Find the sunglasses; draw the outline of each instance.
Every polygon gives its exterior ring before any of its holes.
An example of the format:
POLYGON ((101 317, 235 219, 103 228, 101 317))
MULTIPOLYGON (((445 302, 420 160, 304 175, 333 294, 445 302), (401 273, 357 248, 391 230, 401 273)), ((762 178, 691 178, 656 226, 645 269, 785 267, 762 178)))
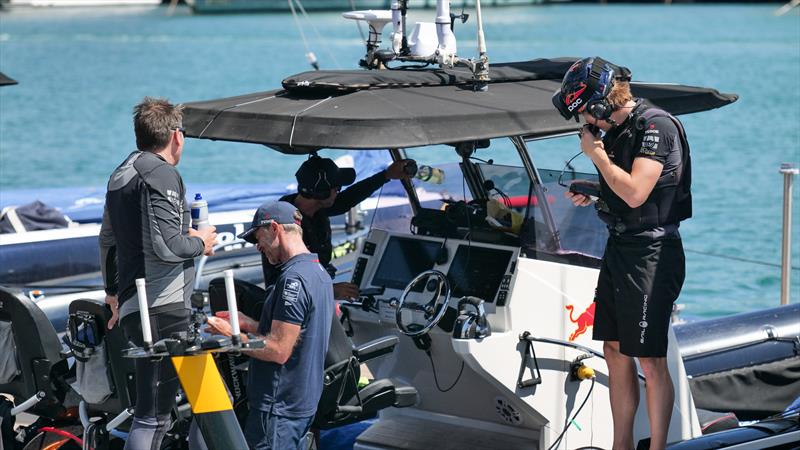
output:
POLYGON ((179 131, 185 138, 186 133, 185 131, 185 127, 181 127, 183 126, 173 129, 179 131))

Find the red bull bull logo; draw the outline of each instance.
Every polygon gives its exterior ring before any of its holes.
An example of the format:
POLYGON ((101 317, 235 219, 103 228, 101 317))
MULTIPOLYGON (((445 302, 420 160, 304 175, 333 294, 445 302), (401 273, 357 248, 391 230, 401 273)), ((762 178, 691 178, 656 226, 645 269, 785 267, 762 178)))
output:
POLYGON ((588 308, 576 318, 573 318, 574 305, 566 305, 566 308, 569 312, 569 318, 571 322, 577 325, 577 329, 569 336, 569 341, 573 341, 587 331, 589 327, 593 326, 595 310, 595 304, 593 301, 588 308))

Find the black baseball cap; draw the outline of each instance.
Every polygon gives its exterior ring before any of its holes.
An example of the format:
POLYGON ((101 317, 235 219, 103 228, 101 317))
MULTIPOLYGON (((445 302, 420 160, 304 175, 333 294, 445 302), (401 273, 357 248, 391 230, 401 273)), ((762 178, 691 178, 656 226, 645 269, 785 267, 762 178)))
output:
POLYGON ((255 233, 258 228, 268 225, 273 222, 280 224, 301 224, 302 216, 298 209, 293 204, 283 201, 271 201, 261 205, 256 211, 250 228, 236 237, 240 238, 254 244, 256 243, 255 233))
POLYGON ((302 164, 295 174, 298 184, 298 191, 303 194, 311 194, 317 192, 325 191, 335 187, 339 187, 351 184, 355 181, 356 173, 353 168, 339 168, 332 159, 313 156, 302 164))

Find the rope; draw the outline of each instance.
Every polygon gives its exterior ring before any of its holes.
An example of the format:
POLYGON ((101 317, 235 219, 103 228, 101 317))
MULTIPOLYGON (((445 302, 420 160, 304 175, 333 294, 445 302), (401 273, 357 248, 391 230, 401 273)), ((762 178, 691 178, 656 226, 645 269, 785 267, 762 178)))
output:
POLYGON ((219 116, 221 114, 226 111, 239 107, 275 98, 284 95, 280 93, 267 97, 261 98, 247 102, 236 104, 226 108, 222 109, 216 113, 212 119, 206 124, 202 131, 198 134, 197 138, 202 138, 204 133, 219 116))
MULTIPOLYGON (((293 18, 304 45, 306 51, 306 55, 313 67, 315 63, 315 58, 309 47, 304 31, 300 24, 295 8, 294 4, 295 0, 288 0, 288 4, 290 8, 293 18)), ((302 7, 301 5, 298 0, 298 4, 302 7)), ((317 66, 315 69, 319 68, 317 66)))
MULTIPOLYGON (((687 252, 698 254, 725 259, 734 260, 742 262, 767 266, 781 268, 781 264, 764 261, 750 259, 726 255, 718 254, 715 253, 696 250, 689 249, 685 249, 686 253, 687 252)), ((791 270, 800 270, 800 266, 790 266, 791 270)))
POLYGON ((307 111, 333 98, 334 97, 330 97, 330 96, 314 104, 309 106, 296 114, 293 119, 292 126, 289 139, 289 147, 291 148, 293 144, 293 137, 296 125, 297 118, 302 114, 307 111))
MULTIPOLYGON (((289 5, 296 25, 303 41, 306 51, 306 55, 311 65, 317 70, 319 70, 319 66, 315 55, 310 49, 305 35, 300 24, 295 8, 295 4, 313 30, 319 42, 325 42, 317 29, 314 25, 300 0, 288 0, 289 5)), ((332 59, 336 68, 342 68, 335 56, 326 45, 323 45, 325 51, 332 59)))
MULTIPOLYGON (((357 27, 362 40, 365 44, 367 43, 367 39, 364 34, 361 24, 361 20, 356 20, 357 27)), ((355 3, 354 0, 349 0, 349 2, 351 10, 355 11, 356 9, 355 3)))

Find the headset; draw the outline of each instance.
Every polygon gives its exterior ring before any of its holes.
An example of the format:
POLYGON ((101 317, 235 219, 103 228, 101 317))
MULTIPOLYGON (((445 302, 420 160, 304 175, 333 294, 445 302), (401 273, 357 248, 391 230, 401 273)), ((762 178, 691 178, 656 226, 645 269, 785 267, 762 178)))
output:
POLYGON ((611 69, 612 73, 608 81, 604 84, 600 84, 601 77, 606 69, 607 62, 601 58, 595 57, 591 65, 588 78, 589 86, 595 93, 600 94, 600 98, 588 102, 585 109, 587 113, 597 120, 605 120, 609 119, 616 108, 607 101, 607 96, 613 87, 615 79, 613 73, 613 69, 611 69))
POLYGON ((453 337, 457 339, 480 339, 489 336, 491 332, 486 317, 484 306, 484 300, 476 297, 466 296, 458 302, 458 315, 455 322, 453 330, 453 337), (466 306, 471 305, 476 311, 467 311, 466 306))
MULTIPOLYGON (((321 164, 318 164, 315 175, 316 175, 316 179, 312 187, 304 186, 298 181, 298 192, 304 197, 319 200, 325 200, 330 197, 333 186, 328 179, 325 169, 321 164)), ((321 161, 320 157, 316 155, 312 155, 307 162, 313 161, 315 158, 321 161)), ((302 169, 302 165, 296 174, 296 178, 302 169)))

